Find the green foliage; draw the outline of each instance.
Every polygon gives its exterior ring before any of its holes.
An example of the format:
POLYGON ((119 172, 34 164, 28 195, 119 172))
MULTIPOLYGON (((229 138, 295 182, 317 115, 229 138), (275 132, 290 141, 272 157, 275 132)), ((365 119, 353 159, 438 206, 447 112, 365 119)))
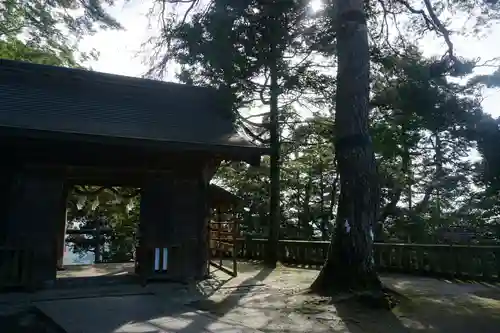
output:
POLYGON ((14 38, 10 38, 5 40, 0 40, 0 58, 7 59, 18 60, 48 65, 72 67, 77 67, 77 63, 72 52, 70 51, 66 53, 56 51, 48 47, 34 47, 30 46, 18 39, 14 38))
MULTIPOLYGON (((68 228, 98 230, 111 229, 111 233, 106 233, 102 238, 102 244, 101 253, 103 261, 128 261, 132 259, 135 250, 137 229, 139 218, 139 200, 136 190, 124 188, 101 188, 76 186, 70 194, 68 205, 68 228)), ((67 239, 75 253, 95 252, 95 237, 90 236, 84 237, 77 235, 70 235, 67 239)))
MULTIPOLYGON (((332 88, 332 76, 312 66, 313 50, 306 45, 303 37, 306 30, 310 29, 312 22, 307 17, 309 10, 306 2, 300 1, 286 1, 275 3, 271 7, 268 2, 256 1, 214 1, 202 12, 195 13, 190 21, 171 22, 152 46, 156 50, 148 76, 161 77, 171 60, 181 65, 181 70, 178 74, 178 78, 182 83, 216 87, 227 93, 228 98, 227 103, 232 106, 235 120, 253 138, 261 142, 267 142, 267 127, 245 118, 240 111, 244 109, 269 104, 270 87, 269 76, 271 53, 270 44, 276 45, 279 56, 277 60, 279 87, 279 99, 281 108, 300 96, 303 103, 309 103, 325 106, 325 99, 318 99, 319 95, 331 97, 332 88), (301 61, 297 62, 297 57, 302 57, 301 61), (162 53, 165 48, 168 52, 162 53)), ((268 121, 266 112, 264 122, 268 121)))
MULTIPOLYGON (((498 136, 498 124, 484 115, 481 106, 481 85, 495 86, 497 72, 490 75, 474 76, 473 71, 478 62, 461 58, 454 52, 453 39, 448 23, 442 18, 448 13, 476 12, 469 22, 474 22, 474 34, 485 30, 489 23, 499 19, 498 4, 494 2, 458 1, 432 3, 425 1, 422 9, 412 2, 398 1, 366 2, 371 41, 372 72, 371 131, 376 152, 382 190, 380 225, 376 231, 378 239, 397 239, 407 241, 435 241, 439 230, 465 223, 478 232, 492 222, 492 216, 478 198, 483 197, 485 202, 496 202, 495 184, 500 162, 495 149, 498 136), (412 42, 427 34, 437 34, 447 45, 441 58, 426 58, 412 42), (469 158, 476 148, 483 158, 479 163, 469 158), (390 24, 395 24, 399 34, 394 38, 388 34, 390 24), (465 85, 450 78, 472 77, 465 85)), ((193 10, 191 19, 168 17, 169 24, 154 45, 156 51, 150 75, 160 76, 170 60, 181 64, 180 80, 184 83, 215 86, 230 92, 236 122, 257 141, 267 142, 268 115, 242 117, 248 109, 266 108, 268 101, 268 78, 269 31, 274 28, 274 41, 279 44, 281 55, 279 60, 281 144, 281 176, 282 238, 329 238, 335 214, 339 190, 333 143, 335 135, 333 130, 336 32, 332 3, 327 3, 324 11, 312 14, 304 1, 280 2, 281 8, 272 7, 270 2, 257 1, 231 2, 220 0, 193 10), (279 11, 280 26, 274 25, 267 14, 273 8, 279 11), (304 116, 305 110, 312 110, 312 116, 304 116)), ((227 164, 218 171, 217 180, 244 198, 247 210, 242 211, 246 234, 267 234, 269 194, 269 161, 265 158, 260 168, 250 168, 240 163, 227 164)))
POLYGON ((66 55, 77 52, 76 45, 81 37, 94 33, 97 27, 104 29, 110 28, 115 29, 121 28, 120 24, 107 13, 105 6, 114 4, 114 0, 105 0, 101 1, 91 0, 78 1, 66 0, 43 1, 37 0, 23 1, 15 0, 4 0, 0 12, 0 40, 19 40, 29 48, 48 50, 53 54, 66 55))
POLYGON ((37 0, 26 1, 12 0, 4 0, 0 8, 0 58, 25 61, 43 64, 72 67, 77 67, 82 61, 96 57, 96 52, 84 53, 78 51, 78 41, 84 36, 95 33, 97 26, 101 29, 121 29, 120 24, 108 14, 105 8, 114 4, 114 0, 105 0, 101 1, 91 0, 78 1, 66 0, 43 1, 37 0))

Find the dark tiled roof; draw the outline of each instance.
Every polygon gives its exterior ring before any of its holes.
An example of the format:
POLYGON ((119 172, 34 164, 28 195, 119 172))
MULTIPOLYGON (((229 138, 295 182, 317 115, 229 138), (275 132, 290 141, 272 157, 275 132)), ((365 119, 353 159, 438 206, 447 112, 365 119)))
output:
POLYGON ((78 134, 108 138, 118 138, 170 143, 186 143, 202 147, 233 147, 251 151, 263 151, 235 131, 229 109, 225 106, 220 93, 214 89, 188 86, 179 84, 120 76, 75 69, 62 68, 0 59, 0 128, 6 128, 66 134, 78 134))

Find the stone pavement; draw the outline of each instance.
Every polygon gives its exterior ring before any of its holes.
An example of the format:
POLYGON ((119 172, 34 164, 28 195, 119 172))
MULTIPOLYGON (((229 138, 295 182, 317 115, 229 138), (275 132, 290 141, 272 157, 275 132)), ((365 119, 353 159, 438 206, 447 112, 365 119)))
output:
POLYGON ((259 331, 225 320, 221 320, 202 311, 187 307, 179 303, 170 301, 156 295, 127 295, 125 296, 111 296, 70 299, 36 302, 36 306, 44 313, 51 318, 63 329, 68 333, 165 333, 175 332, 194 333, 211 332, 216 333, 220 332, 229 333, 254 333, 259 331))
MULTIPOLYGON (((35 305, 53 319, 69 333, 119 332, 123 333, 198 332, 294 332, 323 333, 341 332, 386 333, 430 332, 435 333, 467 333, 471 332, 498 333, 500 325, 500 286, 481 283, 467 283, 401 275, 383 275, 382 279, 385 284, 411 298, 411 302, 402 305, 395 311, 382 314, 363 311, 354 313, 345 305, 328 303, 301 292, 308 287, 318 273, 316 270, 281 267, 273 270, 249 263, 240 263, 238 277, 232 278, 220 272, 214 272, 213 278, 191 285, 167 284, 150 284, 143 288, 137 284, 96 286, 80 288, 53 289, 25 296, 22 302, 35 305)), ((5 295, 0 298, 0 308, 10 308, 22 298, 14 294, 11 300, 5 295)))

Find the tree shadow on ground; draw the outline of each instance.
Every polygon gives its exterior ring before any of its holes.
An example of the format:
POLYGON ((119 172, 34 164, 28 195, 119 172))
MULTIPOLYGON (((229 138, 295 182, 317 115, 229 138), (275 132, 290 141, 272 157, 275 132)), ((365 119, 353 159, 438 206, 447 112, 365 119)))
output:
MULTIPOLYGON (((239 300, 244 297, 273 271, 274 269, 262 268, 246 279, 242 279, 229 286, 223 284, 232 278, 219 281, 208 281, 210 292, 204 293, 197 287, 179 284, 177 288, 170 284, 171 289, 149 295, 114 295, 91 298, 78 298, 65 300, 47 301, 39 301, 37 306, 50 316, 59 324, 64 327, 78 327, 87 332, 90 328, 105 332, 145 330, 150 333, 171 332, 185 333, 204 332, 208 330, 225 331, 251 332, 255 331, 238 323, 227 320, 220 321, 219 319, 238 305, 239 300), (208 299, 215 291, 220 291, 225 290, 223 301, 215 302, 208 299), (82 313, 81 309, 93 309, 91 317, 88 313, 82 313)), ((150 285, 153 289, 161 286, 150 285)), ((203 284, 207 287, 207 282, 202 280, 203 284)))
POLYGON ((30 308, 23 311, 0 316, 0 327, 2 328, 2 332, 15 333, 66 333, 63 329, 54 323, 51 319, 46 317, 45 315, 35 308, 30 308))
POLYGON ((424 325, 431 331, 447 333, 445 332, 470 332, 495 333, 499 331, 500 323, 500 302, 493 299, 468 294, 454 297, 419 296, 411 298, 411 302, 403 303, 396 311, 399 317, 418 322, 424 325))
MULTIPOLYGON (((233 286, 226 287, 222 284, 217 286, 217 290, 215 290, 201 299, 185 304, 189 307, 203 312, 192 315, 179 314, 179 317, 184 319, 189 320, 189 324, 175 331, 178 333, 203 332, 210 326, 215 323, 239 305, 239 302, 255 288, 263 285, 262 282, 275 270, 272 268, 260 267, 257 273, 233 286), (217 291, 220 291, 227 288, 227 293, 222 301, 215 301, 208 298, 217 291)), ((252 329, 248 328, 248 332, 253 331, 252 329)), ((221 332, 228 328, 222 328, 221 332)), ((252 270, 255 270, 255 265, 252 270)))
POLYGON ((315 297, 290 289, 286 295, 282 293, 291 280, 305 289, 313 279, 310 271, 279 268, 269 279, 273 270, 249 263, 242 263, 239 267, 240 272, 247 271, 251 274, 242 274, 236 279, 221 275, 216 279, 202 281, 206 290, 210 283, 208 294, 199 292, 188 300, 175 300, 176 286, 156 295, 117 297, 104 297, 93 300, 79 300, 62 302, 55 310, 65 312, 65 316, 72 316, 81 309, 102 308, 102 314, 83 317, 82 326, 90 321, 102 320, 109 333, 119 328, 135 330, 131 325, 146 325, 150 332, 174 331, 183 333, 201 332, 223 326, 222 331, 254 332, 249 326, 264 332, 288 332, 397 333, 401 332, 464 333, 474 332, 497 333, 500 326, 500 289, 479 285, 457 285, 433 279, 407 276, 383 276, 382 279, 386 285, 408 296, 408 300, 402 300, 399 306, 392 311, 380 311, 367 308, 354 301, 338 301, 333 304, 328 299, 316 307, 312 304, 310 313, 303 306, 303 300, 310 301, 315 297), (177 318, 182 324, 172 322, 169 318, 177 318), (277 283, 280 289, 265 288, 274 287, 273 283, 277 283), (224 286, 226 278, 232 282, 224 286))
MULTIPOLYGON (((469 294, 455 297, 449 296, 415 296, 407 298, 399 299, 400 304, 392 311, 371 309, 357 300, 352 300, 334 303, 337 315, 343 321, 349 333, 379 333, 398 333, 403 332, 418 333, 425 332, 448 333, 452 332, 457 333, 479 332, 486 333, 495 333, 499 331, 500 323, 500 302, 494 299, 486 298, 486 291, 483 297, 469 294)), ((494 298, 498 297, 495 293, 494 298)))
MULTIPOLYGON (((237 270, 239 274, 241 273, 254 272, 261 269, 262 267, 262 261, 258 260, 238 260, 237 263, 237 270)), ((232 266, 232 259, 223 258, 222 260, 222 264, 224 267, 231 268, 232 266)), ((219 259, 217 258, 212 258, 213 262, 219 263, 219 259)))
POLYGON ((362 303, 362 301, 355 299, 350 299, 343 301, 333 302, 336 314, 341 321, 344 327, 346 332, 355 333, 394 333, 411 332, 392 311, 381 309, 374 309, 362 303))
POLYGON ((261 282, 272 273, 274 269, 270 268, 261 268, 261 270, 255 275, 244 280, 239 284, 231 288, 232 290, 227 294, 223 300, 219 302, 208 299, 197 300, 189 304, 189 306, 199 310, 206 311, 218 317, 222 317, 238 305, 241 299, 242 299, 250 293, 254 287, 262 285, 261 282))

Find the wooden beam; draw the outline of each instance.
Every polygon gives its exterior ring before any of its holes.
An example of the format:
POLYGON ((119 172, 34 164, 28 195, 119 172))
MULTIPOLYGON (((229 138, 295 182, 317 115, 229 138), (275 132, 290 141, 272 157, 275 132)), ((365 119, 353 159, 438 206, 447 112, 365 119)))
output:
POLYGON ((124 167, 117 168, 108 166, 104 167, 88 166, 66 166, 59 164, 30 164, 25 167, 25 170, 49 175, 52 174, 63 174, 69 185, 90 185, 111 187, 120 186, 142 188, 145 182, 152 177, 182 177, 191 178, 199 172, 199 165, 197 164, 190 166, 179 166, 168 169, 164 169, 124 167))

